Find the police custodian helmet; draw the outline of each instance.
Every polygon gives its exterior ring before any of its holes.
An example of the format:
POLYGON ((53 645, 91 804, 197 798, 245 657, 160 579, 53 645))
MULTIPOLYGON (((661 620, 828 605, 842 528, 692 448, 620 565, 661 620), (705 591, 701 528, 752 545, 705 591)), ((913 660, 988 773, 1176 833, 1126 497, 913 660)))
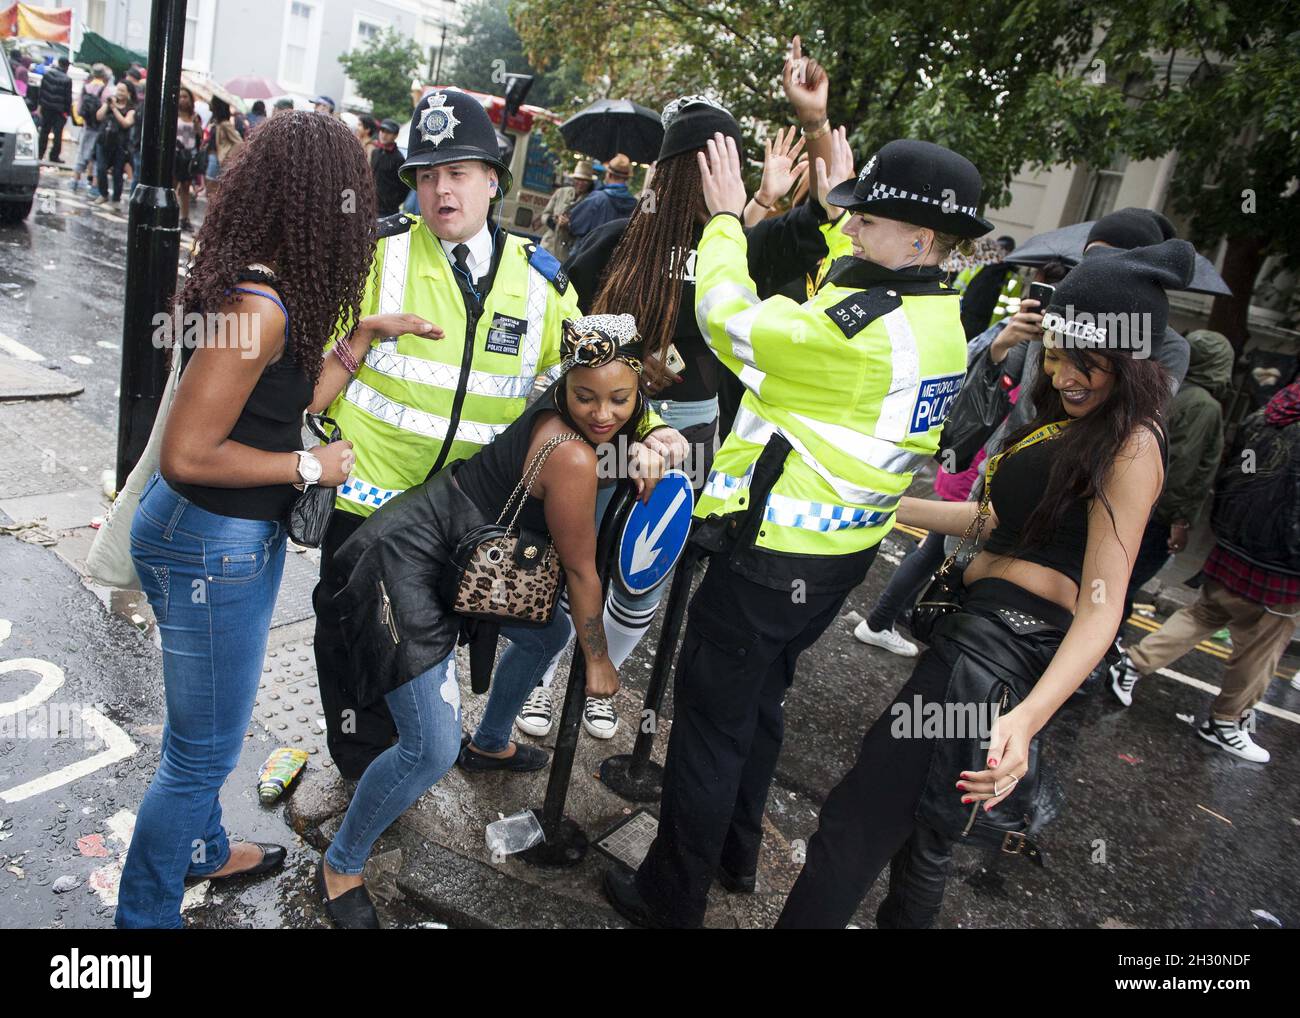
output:
POLYGON ((944 147, 928 142, 905 139, 890 141, 871 156, 855 180, 845 182, 832 189, 828 196, 828 203, 851 210, 869 213, 965 238, 979 237, 993 229, 993 224, 976 214, 983 184, 976 167, 964 157, 944 147))
POLYGON ((508 167, 500 158, 496 132, 487 113, 475 97, 456 89, 439 89, 426 94, 414 110, 409 134, 407 158, 400 168, 399 175, 404 183, 414 189, 416 185, 415 174, 417 168, 467 160, 484 161, 498 171, 499 185, 494 200, 498 199, 511 189, 512 179, 508 167))

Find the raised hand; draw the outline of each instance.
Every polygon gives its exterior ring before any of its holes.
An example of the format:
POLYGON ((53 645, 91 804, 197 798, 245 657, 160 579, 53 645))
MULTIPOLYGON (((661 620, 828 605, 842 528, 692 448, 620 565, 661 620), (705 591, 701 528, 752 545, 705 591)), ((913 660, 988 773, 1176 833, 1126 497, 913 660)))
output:
POLYGON ((774 139, 766 139, 762 179, 756 198, 761 205, 769 208, 797 185, 808 169, 807 158, 799 158, 805 141, 794 127, 779 131, 774 139))
POLYGON ((816 158, 816 174, 818 198, 830 219, 834 219, 842 210, 828 204, 827 200, 830 190, 855 176, 853 154, 847 139, 847 128, 842 126, 834 130, 830 135, 831 152, 829 169, 823 159, 816 158))
POLYGON ((803 55, 800 37, 796 35, 792 40, 791 49, 784 66, 782 76, 783 89, 796 114, 798 120, 805 129, 815 129, 826 121, 829 89, 829 79, 823 67, 816 61, 803 55))
POLYGON ((710 214, 715 215, 721 212, 728 212, 740 217, 746 203, 746 191, 741 173, 739 156, 734 140, 718 132, 706 144, 705 151, 697 153, 701 174, 703 195, 710 214))

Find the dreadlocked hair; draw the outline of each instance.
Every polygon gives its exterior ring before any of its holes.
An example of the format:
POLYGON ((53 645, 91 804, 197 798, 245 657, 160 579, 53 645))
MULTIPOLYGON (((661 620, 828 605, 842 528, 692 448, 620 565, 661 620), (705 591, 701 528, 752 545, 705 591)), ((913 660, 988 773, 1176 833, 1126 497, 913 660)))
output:
POLYGON ((650 185, 653 200, 639 202, 605 271, 592 307, 592 314, 631 313, 638 324, 645 354, 663 364, 675 330, 685 271, 685 262, 693 246, 699 211, 703 210, 700 173, 695 149, 658 163, 650 185))
POLYGON ((231 300, 231 292, 248 264, 271 262, 277 273, 275 287, 289 314, 284 349, 314 384, 320 375, 324 345, 331 335, 346 333, 357 321, 376 241, 376 210, 373 177, 362 149, 343 122, 301 110, 266 119, 222 169, 221 186, 198 233, 195 257, 176 301, 184 312, 214 312, 231 300))

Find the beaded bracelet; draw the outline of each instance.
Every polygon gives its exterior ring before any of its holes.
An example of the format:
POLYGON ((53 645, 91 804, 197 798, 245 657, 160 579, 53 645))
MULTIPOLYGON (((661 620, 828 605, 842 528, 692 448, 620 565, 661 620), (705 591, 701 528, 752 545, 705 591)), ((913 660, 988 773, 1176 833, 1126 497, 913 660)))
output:
POLYGON ((351 332, 349 335, 335 344, 333 351, 335 355, 349 373, 355 375, 359 370, 360 365, 350 346, 351 332))

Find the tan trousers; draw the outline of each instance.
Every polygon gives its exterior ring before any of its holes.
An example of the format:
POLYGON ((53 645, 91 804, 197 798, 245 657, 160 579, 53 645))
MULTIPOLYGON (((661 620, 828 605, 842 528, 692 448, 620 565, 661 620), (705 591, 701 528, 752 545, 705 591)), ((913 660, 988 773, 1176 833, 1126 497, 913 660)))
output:
POLYGON ((1214 702, 1211 713, 1218 719, 1237 719, 1261 699, 1296 628, 1297 619, 1289 616, 1300 610, 1300 603, 1273 606, 1271 611, 1261 604, 1231 592, 1215 580, 1205 579, 1196 602, 1172 615, 1161 628, 1127 649, 1132 664, 1141 675, 1153 673, 1185 654, 1204 638, 1227 625, 1234 649, 1226 663, 1221 692, 1214 702))

